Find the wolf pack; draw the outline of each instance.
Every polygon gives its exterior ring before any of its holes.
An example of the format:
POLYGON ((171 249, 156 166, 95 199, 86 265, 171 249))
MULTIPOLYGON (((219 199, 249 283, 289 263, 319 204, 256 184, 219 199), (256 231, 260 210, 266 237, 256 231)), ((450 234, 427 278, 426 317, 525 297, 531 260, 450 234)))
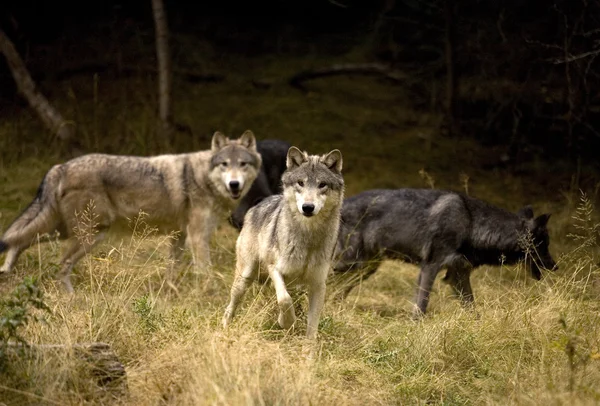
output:
POLYGON ((344 199, 343 155, 338 148, 322 155, 312 155, 282 140, 258 140, 250 130, 231 140, 219 131, 213 134, 210 149, 188 153, 146 157, 99 154, 84 155, 54 166, 45 175, 32 202, 8 227, 0 239, 0 251, 5 257, 0 273, 10 272, 23 251, 49 234, 68 240, 58 275, 68 293, 73 291, 70 275, 78 261, 103 239, 110 228, 143 212, 147 214, 146 220, 162 233, 177 233, 170 254, 175 264, 181 263, 183 249, 190 250, 192 266, 210 270, 212 266, 210 251, 211 238, 221 222, 228 222, 240 231, 236 244, 235 275, 222 323, 225 328, 230 325, 245 293, 253 282, 270 280, 275 290, 279 313, 278 323, 285 330, 295 325, 296 315, 290 288, 300 286, 306 290, 308 299, 306 337, 315 340, 328 286, 335 286, 334 297, 343 301, 355 287, 375 273, 384 260, 400 260, 420 265, 412 317, 421 318, 426 312, 434 281, 440 271, 445 270, 444 280, 467 309, 473 306, 474 297, 470 281, 471 271, 481 265, 513 264, 522 261, 535 279, 542 278, 541 269, 555 270, 557 266, 549 251, 548 214, 535 216, 530 205, 513 213, 462 193, 431 189, 373 189, 344 199), (77 238, 79 215, 91 206, 94 212, 94 231, 89 238, 77 238))

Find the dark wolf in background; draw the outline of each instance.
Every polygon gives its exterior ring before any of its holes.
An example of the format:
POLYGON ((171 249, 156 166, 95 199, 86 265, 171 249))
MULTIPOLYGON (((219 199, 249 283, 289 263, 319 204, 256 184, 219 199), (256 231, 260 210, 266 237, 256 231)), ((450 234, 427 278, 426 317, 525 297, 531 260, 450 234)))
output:
POLYGON ((35 242, 38 235, 59 231, 62 236, 70 238, 71 242, 62 259, 61 278, 68 292, 72 292, 70 274, 74 265, 101 239, 112 224, 134 218, 142 211, 148 215, 147 222, 165 233, 179 232, 180 236, 171 251, 175 260, 180 256, 184 243, 188 243, 195 264, 202 266, 210 265, 209 241, 220 218, 226 219, 249 190, 261 167, 261 157, 256 148, 255 135, 247 130, 239 139, 230 140, 218 131, 214 134, 210 150, 184 154, 141 157, 92 154, 82 156, 51 168, 45 176, 34 199, 29 206, 8 228, 0 240, 0 252, 8 250, 1 272, 10 271, 21 252, 35 242), (92 238, 78 239, 74 232, 79 222, 77 215, 85 210, 93 201, 96 234, 92 238))
POLYGON ((292 299, 286 288, 291 285, 305 285, 308 289, 309 304, 308 309, 307 338, 316 338, 319 319, 324 302, 326 282, 332 263, 339 223, 344 190, 344 183, 342 175, 342 156, 339 150, 334 150, 323 156, 309 155, 292 146, 288 152, 286 165, 287 169, 282 178, 284 194, 268 197, 249 210, 236 245, 236 274, 231 290, 231 299, 223 318, 224 328, 230 323, 245 292, 253 280, 264 279, 267 273, 274 285, 280 311, 278 321, 282 328, 290 328, 296 320, 292 299))
POLYGON ((384 259, 400 259, 420 264, 416 301, 415 316, 425 314, 433 282, 441 268, 447 268, 445 279, 466 306, 474 301, 470 280, 471 269, 483 265, 512 264, 524 259, 534 278, 541 279, 540 267, 552 270, 556 265, 548 250, 549 238, 546 226, 550 215, 544 214, 534 218, 533 211, 529 206, 514 214, 477 199, 453 192, 427 189, 399 189, 395 190, 370 190, 345 199, 342 210, 342 223, 338 238, 337 255, 338 259, 333 272, 345 282, 342 297, 346 296, 354 286, 374 273, 384 259))
POLYGON ((286 168, 286 157, 291 144, 286 141, 278 140, 261 140, 257 142, 256 147, 262 158, 262 165, 259 174, 246 195, 241 200, 239 205, 230 218, 230 223, 239 230, 242 229, 244 216, 249 209, 267 197, 276 194, 282 193, 281 177, 286 168))

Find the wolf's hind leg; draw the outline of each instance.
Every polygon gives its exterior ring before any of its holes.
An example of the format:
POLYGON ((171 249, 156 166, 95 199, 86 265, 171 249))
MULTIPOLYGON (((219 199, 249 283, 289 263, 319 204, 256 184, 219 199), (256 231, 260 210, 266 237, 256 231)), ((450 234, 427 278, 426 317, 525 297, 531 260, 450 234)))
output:
MULTIPOLYGON (((308 339, 315 339, 317 335, 319 320, 324 304, 326 288, 325 280, 321 280, 312 282, 309 288, 308 297, 309 301, 308 310, 307 331, 306 335, 308 339)), ((327 275, 328 269, 324 269, 324 274, 327 275)))
POLYGON ((166 282, 168 286, 176 292, 179 292, 175 284, 178 269, 181 264, 181 258, 183 254, 186 239, 186 235, 182 232, 177 238, 173 240, 170 249, 170 263, 166 270, 166 282))
POLYGON ((418 279, 418 287, 416 301, 413 313, 413 318, 417 319, 423 316, 426 312, 432 287, 436 277, 440 269, 440 266, 436 264, 426 263, 421 266, 421 268, 418 279))
POLYGON ((87 241, 82 242, 75 237, 71 237, 71 244, 65 253, 61 262, 60 280, 61 280, 65 288, 68 293, 73 293, 73 288, 70 279, 71 272, 76 263, 98 243, 104 239, 105 235, 105 231, 100 231, 87 241))

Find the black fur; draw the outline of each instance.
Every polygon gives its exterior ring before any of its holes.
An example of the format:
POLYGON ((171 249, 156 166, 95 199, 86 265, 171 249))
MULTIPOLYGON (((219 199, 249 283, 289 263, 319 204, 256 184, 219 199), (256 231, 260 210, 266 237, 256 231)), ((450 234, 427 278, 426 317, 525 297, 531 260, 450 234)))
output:
POLYGON ((347 295, 358 280, 366 278, 375 272, 383 259, 401 259, 421 264, 417 300, 418 312, 425 313, 432 284, 438 272, 443 268, 447 268, 446 280, 467 305, 474 301, 469 278, 471 269, 485 264, 496 265, 503 262, 509 265, 525 258, 534 278, 541 278, 540 266, 552 270, 556 265, 548 250, 549 239, 546 224, 550 215, 542 215, 534 219, 532 210, 528 206, 515 214, 476 199, 454 192, 425 189, 399 189, 395 190, 370 190, 346 199, 342 209, 342 223, 338 240, 338 262, 335 267, 335 273, 359 276, 342 294, 347 295), (528 233, 535 244, 535 254, 527 258, 524 243, 528 233))
POLYGON ((239 205, 230 218, 230 223, 239 230, 242 228, 245 214, 251 208, 267 197, 282 192, 281 177, 286 168, 286 159, 288 150, 292 146, 288 142, 280 140, 262 140, 257 142, 257 149, 262 157, 262 165, 259 174, 248 192, 241 201, 239 205))
POLYGON ((8 249, 8 245, 3 241, 0 241, 0 253, 2 253, 8 249))

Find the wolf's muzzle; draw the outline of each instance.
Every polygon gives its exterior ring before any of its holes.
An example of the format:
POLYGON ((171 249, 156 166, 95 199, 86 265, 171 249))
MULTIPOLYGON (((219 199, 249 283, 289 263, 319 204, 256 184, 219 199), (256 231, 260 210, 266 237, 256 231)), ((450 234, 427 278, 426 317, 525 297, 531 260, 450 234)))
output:
POLYGON ((230 181, 229 184, 229 188, 232 196, 235 198, 239 197, 240 193, 240 182, 238 181, 230 181))
POLYGON ((304 204, 302 204, 302 214, 305 216, 309 217, 313 215, 314 213, 315 206, 314 204, 306 203, 304 204))

